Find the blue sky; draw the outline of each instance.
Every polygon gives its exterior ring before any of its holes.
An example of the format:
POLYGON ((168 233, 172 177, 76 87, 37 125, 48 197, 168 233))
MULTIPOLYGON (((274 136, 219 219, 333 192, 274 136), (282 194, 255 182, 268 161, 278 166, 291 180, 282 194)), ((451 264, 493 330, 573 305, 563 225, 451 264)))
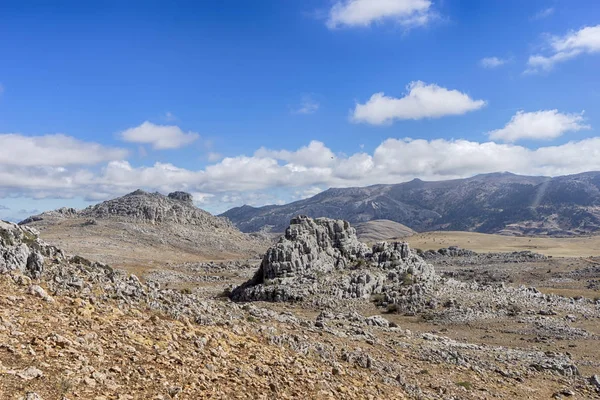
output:
POLYGON ((559 175, 600 168, 600 140, 596 133, 600 111, 600 3, 593 0, 476 1, 472 0, 372 0, 142 1, 52 1, 1 1, 0 7, 0 218, 19 220, 29 212, 65 205, 80 207, 139 188, 162 191, 186 190, 194 194, 198 205, 215 213, 246 203, 256 205, 292 201, 330 187, 400 182, 413 178, 446 179, 502 170, 525 174, 559 175))

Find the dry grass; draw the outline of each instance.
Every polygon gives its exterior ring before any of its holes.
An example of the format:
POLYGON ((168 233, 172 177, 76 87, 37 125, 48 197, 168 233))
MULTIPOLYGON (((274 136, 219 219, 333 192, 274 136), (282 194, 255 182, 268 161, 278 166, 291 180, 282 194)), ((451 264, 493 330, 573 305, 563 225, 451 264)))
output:
POLYGON ((528 250, 549 256, 558 257, 585 257, 600 256, 600 236, 569 238, 559 238, 515 237, 499 235, 467 232, 448 231, 450 232, 430 232, 422 233, 406 238, 398 239, 406 241, 414 248, 425 250, 435 250, 446 247, 457 246, 479 252, 508 252, 528 250))
POLYGON ((170 263, 217 261, 246 259, 266 249, 266 244, 251 241, 241 233, 231 234, 225 232, 221 235, 214 232, 196 232, 193 227, 188 227, 180 232, 174 232, 167 227, 147 224, 131 224, 112 221, 98 221, 97 225, 87 226, 82 219, 70 219, 53 223, 34 227, 39 229, 43 240, 64 250, 70 254, 77 254, 89 259, 132 270, 142 270, 147 271, 163 267, 170 263), (231 243, 239 246, 235 249, 231 243))

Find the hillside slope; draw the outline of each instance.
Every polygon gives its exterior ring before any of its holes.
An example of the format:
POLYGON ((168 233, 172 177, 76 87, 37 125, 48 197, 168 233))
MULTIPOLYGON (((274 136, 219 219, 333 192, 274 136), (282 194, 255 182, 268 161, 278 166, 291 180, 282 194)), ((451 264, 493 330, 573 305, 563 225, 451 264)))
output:
POLYGON ((387 240, 391 238, 404 238, 412 235, 416 232, 406 226, 396 222, 388 220, 373 220, 367 222, 355 224, 357 235, 360 240, 364 242, 374 242, 387 240))
POLYGON ((466 179, 431 182, 418 180, 392 185, 377 185, 361 188, 329 189, 311 198, 280 206, 251 207, 245 206, 232 209, 223 214, 244 232, 256 231, 266 226, 280 233, 292 217, 300 214, 312 217, 324 217, 344 219, 354 223, 385 219, 400 223, 416 231, 446 230, 512 234, 559 235, 573 235, 593 233, 600 230, 600 171, 552 178, 521 176, 508 173, 500 173, 481 175, 466 179))
POLYGON ((254 257, 266 249, 267 243, 241 232, 227 219, 216 217, 194 206, 191 195, 181 192, 172 193, 167 196, 157 193, 149 193, 138 190, 124 196, 97 204, 80 211, 64 208, 34 216, 22 221, 20 225, 30 226, 40 230, 42 238, 52 244, 59 246, 72 254, 79 254, 96 261, 106 262, 121 266, 207 260, 219 260, 254 257))

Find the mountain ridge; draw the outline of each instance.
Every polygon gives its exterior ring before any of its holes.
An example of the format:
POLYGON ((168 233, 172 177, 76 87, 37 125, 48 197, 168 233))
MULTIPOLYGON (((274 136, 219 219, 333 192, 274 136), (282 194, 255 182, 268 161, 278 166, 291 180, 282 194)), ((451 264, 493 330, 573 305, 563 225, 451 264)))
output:
POLYGON ((385 219, 399 223, 419 232, 435 230, 450 230, 521 235, 559 235, 566 236, 588 234, 600 231, 600 172, 592 171, 578 174, 554 177, 517 175, 505 172, 476 175, 470 178, 441 181, 425 181, 418 179, 396 184, 378 184, 365 187, 331 188, 310 198, 283 205, 270 205, 262 207, 243 206, 231 209, 220 215, 229 219, 243 232, 253 232, 267 227, 276 232, 282 232, 287 222, 296 215, 301 214, 316 218, 321 217, 344 219, 352 223, 361 223, 379 219, 385 219))

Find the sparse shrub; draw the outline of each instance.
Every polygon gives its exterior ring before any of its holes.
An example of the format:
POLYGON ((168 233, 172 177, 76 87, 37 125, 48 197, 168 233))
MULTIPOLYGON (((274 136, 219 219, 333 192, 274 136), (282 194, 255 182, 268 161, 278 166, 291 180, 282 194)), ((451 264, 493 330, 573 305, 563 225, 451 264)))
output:
POLYGON ((423 375, 428 375, 429 373, 430 372, 426 369, 422 369, 424 370, 421 370, 417 373, 423 375))
POLYGON ((73 382, 69 379, 62 377, 64 378, 61 378, 58 384, 58 390, 61 395, 64 396, 70 392, 72 390, 73 386, 73 382))
POLYGON ((429 312, 421 314, 421 318, 422 320, 428 322, 433 321, 435 318, 435 314, 429 312))
POLYGON ((470 382, 466 381, 462 381, 455 384, 458 386, 463 387, 468 390, 471 390, 472 388, 472 384, 470 382))
POLYGON ((398 313, 400 310, 400 308, 398 304, 392 303, 387 306, 387 313, 398 313))
POLYGON ((373 303, 380 304, 384 302, 385 300, 385 295, 382 293, 377 293, 371 295, 370 299, 373 303))
POLYGON ((192 294, 192 290, 189 288, 184 288, 180 290, 182 294, 190 295, 192 294))
POLYGON ((366 260, 362 259, 358 259, 354 265, 354 269, 361 269, 366 267, 367 265, 367 264, 366 260))
POLYGON ((256 323, 257 321, 257 319, 253 316, 249 316, 246 318, 248 322, 252 323, 256 323))
POLYGON ((402 278, 403 285, 410 285, 414 284, 414 277, 412 273, 408 272, 405 272, 402 278))
POLYGON ((230 298, 232 292, 232 288, 230 287, 226 287, 221 294, 216 297, 221 298, 230 298))

